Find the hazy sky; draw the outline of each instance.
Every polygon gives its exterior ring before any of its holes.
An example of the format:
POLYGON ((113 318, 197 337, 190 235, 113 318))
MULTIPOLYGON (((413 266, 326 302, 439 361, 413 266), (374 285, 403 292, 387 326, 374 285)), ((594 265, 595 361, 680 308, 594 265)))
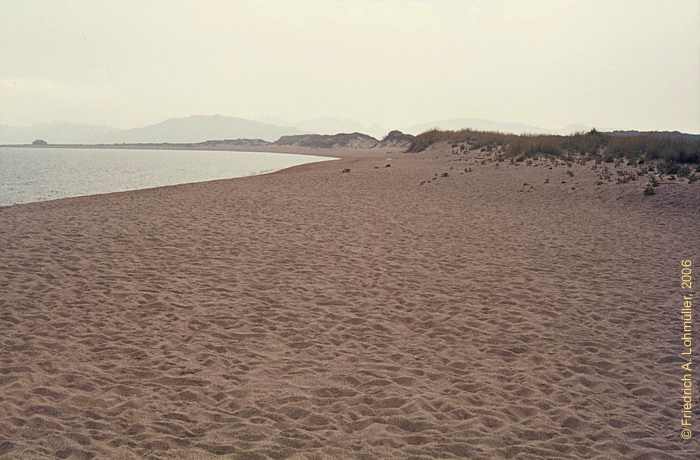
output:
POLYGON ((214 113, 251 118, 295 121, 324 116, 344 117, 394 128, 457 116, 521 122, 553 129, 574 122, 609 128, 676 129, 700 133, 700 1, 583 1, 412 0, 294 1, 126 1, 74 1, 0 0, 0 123, 17 125, 56 120, 130 127, 156 122, 168 117, 214 113))

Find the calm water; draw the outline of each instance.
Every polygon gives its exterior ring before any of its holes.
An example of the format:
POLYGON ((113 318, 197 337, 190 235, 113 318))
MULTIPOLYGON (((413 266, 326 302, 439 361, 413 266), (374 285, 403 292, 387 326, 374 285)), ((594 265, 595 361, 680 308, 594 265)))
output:
POLYGON ((139 189, 160 186, 246 176, 269 172, 300 164, 333 159, 328 157, 254 152, 244 152, 168 150, 35 148, 10 148, 0 147, 0 206, 78 196, 139 189))

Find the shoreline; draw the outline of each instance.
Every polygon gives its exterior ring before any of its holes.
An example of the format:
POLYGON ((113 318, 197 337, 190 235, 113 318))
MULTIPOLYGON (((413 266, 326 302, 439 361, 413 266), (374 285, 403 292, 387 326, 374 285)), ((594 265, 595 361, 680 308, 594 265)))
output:
MULTIPOLYGON (((330 161, 342 160, 343 157, 323 155, 320 153, 312 154, 287 152, 253 151, 240 151, 242 153, 263 153, 278 154, 301 155, 320 157, 326 159, 285 167, 279 169, 243 176, 213 179, 191 182, 186 182, 175 184, 162 185, 124 190, 81 195, 69 196, 44 200, 17 203, 6 205, 0 204, 0 210, 13 207, 30 205, 38 203, 42 203, 103 195, 108 195, 120 193, 125 193, 162 188, 175 187, 183 185, 198 184, 202 184, 212 182, 233 180, 272 174, 279 173, 288 169, 330 161)), ((194 149, 191 151, 230 151, 221 149, 217 150, 194 149)), ((151 150, 189 150, 187 149, 162 149, 154 148, 151 150)), ((66 146, 56 148, 74 148, 66 146)), ((47 146, 41 146, 38 148, 47 148, 47 146)), ((31 148, 37 146, 25 146, 31 148)), ((0 148, 5 147, 9 146, 0 146, 0 148)), ((85 146, 86 149, 91 147, 85 146)))
POLYGON ((244 145, 240 146, 226 143, 214 144, 196 143, 192 144, 180 143, 160 143, 158 144, 52 144, 44 145, 22 144, 10 144, 0 145, 0 148, 45 149, 55 148, 62 149, 78 149, 133 150, 155 150, 176 151, 180 150, 203 151, 219 151, 273 153, 300 154, 315 156, 336 156, 349 157, 382 155, 387 153, 396 154, 404 153, 403 149, 392 147, 375 147, 370 149, 334 147, 330 148, 316 147, 304 147, 293 145, 278 145, 270 143, 269 145, 244 145), (332 151, 333 155, 329 155, 332 151))

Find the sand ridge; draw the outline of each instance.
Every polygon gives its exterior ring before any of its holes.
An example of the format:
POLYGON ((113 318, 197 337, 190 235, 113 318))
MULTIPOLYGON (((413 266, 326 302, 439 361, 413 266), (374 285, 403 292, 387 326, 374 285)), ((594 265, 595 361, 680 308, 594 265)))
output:
POLYGON ((698 184, 664 183, 656 196, 643 197, 641 182, 596 185, 598 174, 590 165, 558 166, 483 162, 479 152, 457 157, 443 147, 418 155, 391 153, 349 156, 339 152, 340 160, 302 166, 269 175, 0 208, 0 458, 486 458, 641 459, 696 458, 698 439, 684 444, 679 439, 677 264, 681 258, 698 258, 698 184))

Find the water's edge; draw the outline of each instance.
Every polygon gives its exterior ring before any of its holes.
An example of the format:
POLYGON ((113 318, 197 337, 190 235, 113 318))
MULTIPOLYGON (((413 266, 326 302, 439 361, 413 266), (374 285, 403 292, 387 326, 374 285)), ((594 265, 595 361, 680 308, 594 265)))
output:
MULTIPOLYGON (((161 151, 183 151, 198 154, 205 152, 225 153, 230 152, 231 154, 242 153, 256 154, 289 155, 300 157, 308 157, 309 161, 282 167, 227 177, 221 177, 201 180, 197 180, 134 188, 93 193, 70 195, 66 196, 7 204, 0 203, 0 210, 10 208, 22 207, 51 202, 96 196, 127 193, 193 184, 201 184, 218 181, 243 179, 252 177, 269 175, 279 173, 294 168, 316 164, 327 161, 338 160, 342 158, 325 155, 287 152, 225 150, 221 149, 206 150, 202 149, 158 148, 146 148, 142 150, 161 151)), ((96 150, 137 150, 133 149, 116 147, 112 148, 100 146, 101 147, 90 147, 96 150)), ((2 145, 0 148, 11 148, 44 149, 47 147, 23 146, 8 146, 2 145)), ((56 149, 73 149, 77 146, 50 146, 56 149)), ((88 149, 87 146, 80 149, 88 149)))

